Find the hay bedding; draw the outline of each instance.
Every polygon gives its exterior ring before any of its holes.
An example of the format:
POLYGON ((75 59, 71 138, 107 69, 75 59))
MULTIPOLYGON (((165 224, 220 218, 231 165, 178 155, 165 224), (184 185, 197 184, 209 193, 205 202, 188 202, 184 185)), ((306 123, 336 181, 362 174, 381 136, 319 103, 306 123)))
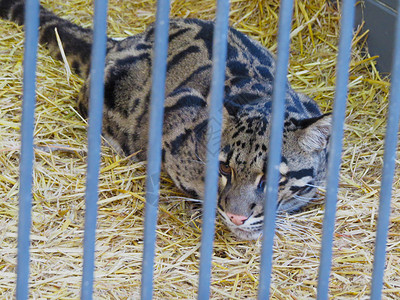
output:
MULTIPOLYGON (((75 111, 75 100, 82 81, 73 74, 68 80, 62 63, 52 60, 42 46, 39 51, 35 139, 37 145, 34 176, 30 290, 32 299, 78 299, 81 279, 86 145, 86 124, 75 111)), ((330 295, 335 299, 368 297, 371 275, 385 126, 389 83, 375 70, 374 61, 363 49, 364 38, 359 35, 354 40, 342 168, 334 245, 330 295)), ((94 295, 96 299, 139 298, 143 230, 145 162, 135 163, 118 155, 104 143, 102 152, 94 295)), ((1 20, 0 50, 1 70, 0 79, 0 213, 0 294, 3 299, 12 299, 15 292, 15 276, 16 256, 19 135, 21 108, 21 86, 23 43, 23 33, 16 25, 1 20)), ((168 178, 164 177, 162 183, 155 268, 154 294, 156 299, 192 299, 196 297, 200 235, 200 210, 190 201, 185 201, 168 178)), ((331 109, 334 93, 339 13, 335 7, 319 0, 295 2, 289 79, 295 88, 315 97, 325 112, 331 109)), ((317 205, 302 213, 281 219, 275 245, 272 297, 278 299, 303 299, 315 297, 323 212, 321 205, 317 205)), ((260 257, 260 241, 237 241, 218 220, 213 261, 211 299, 256 299, 260 257)), ((276 37, 278 1, 231 1, 231 24, 271 48, 276 49, 276 37)), ((122 37, 140 32, 154 19, 155 1, 113 1, 109 4, 108 31, 114 37, 122 37)), ((400 297, 400 184, 397 170, 393 192, 392 213, 388 245, 387 268, 384 279, 384 299, 394 299, 400 297)), ((46 0, 41 2, 62 16, 88 27, 91 23, 92 7, 82 0, 60 1, 46 0)), ((214 1, 179 1, 172 2, 171 16, 213 18, 215 11, 214 1)))

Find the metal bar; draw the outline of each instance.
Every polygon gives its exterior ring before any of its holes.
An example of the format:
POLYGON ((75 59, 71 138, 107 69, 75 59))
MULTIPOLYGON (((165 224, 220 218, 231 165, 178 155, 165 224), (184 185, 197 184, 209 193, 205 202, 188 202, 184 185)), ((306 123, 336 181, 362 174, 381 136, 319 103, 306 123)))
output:
POLYGON ((20 300, 24 299, 28 299, 29 290, 30 241, 31 218, 32 200, 32 182, 34 151, 33 147, 34 123, 34 115, 36 99, 35 95, 36 79, 36 72, 39 19, 39 0, 27 0, 25 4, 25 34, 24 55, 23 94, 23 100, 21 134, 20 178, 19 191, 19 207, 18 230, 17 271, 16 299, 20 300))
POLYGON ((293 8, 293 0, 282 0, 280 7, 277 58, 277 65, 273 90, 273 98, 271 122, 271 131, 269 143, 269 152, 267 170, 267 190, 264 205, 264 213, 263 236, 261 256, 260 275, 258 295, 258 299, 269 299, 270 288, 272 267, 273 243, 275 232, 276 206, 278 196, 279 167, 281 160, 281 154, 285 107, 285 103, 287 83, 287 69, 289 56, 290 40, 291 20, 293 8))
POLYGON ((159 0, 157 3, 157 8, 154 49, 154 59, 152 69, 152 90, 150 108, 149 140, 148 145, 147 159, 146 196, 144 233, 144 244, 142 270, 141 299, 146 300, 152 298, 153 290, 153 271, 155 250, 157 217, 159 196, 159 183, 161 167, 161 158, 162 132, 164 108, 165 88, 167 58, 168 42, 169 20, 169 14, 170 4, 169 0, 159 0))
POLYGON ((211 101, 209 109, 209 119, 207 131, 207 158, 204 201, 203 206, 202 231, 200 255, 200 265, 199 278, 198 299, 200 300, 209 299, 210 291, 211 268, 215 223, 218 188, 219 172, 219 156, 221 137, 221 125, 222 127, 224 89, 227 48, 228 25, 229 15, 229 0, 218 0, 217 5, 216 20, 214 28, 213 39, 213 61, 211 91, 211 101))
POLYGON ((343 133, 348 87, 348 71, 350 59, 355 7, 355 0, 342 0, 342 11, 339 46, 339 53, 337 63, 337 72, 336 91, 334 103, 333 114, 332 133, 330 141, 326 189, 326 199, 322 241, 317 294, 317 300, 328 299, 329 279, 331 267, 333 235, 335 224, 335 218, 337 197, 342 147, 343 133))
MULTIPOLYGON (((371 285, 371 299, 381 299, 381 297, 386 259, 386 246, 389 223, 392 187, 396 161, 397 135, 399 126, 400 110, 400 14, 397 15, 395 38, 393 66, 391 76, 392 80, 386 134, 385 140, 384 161, 382 172, 382 176, 379 211, 377 225, 374 259, 372 280, 371 285)), ((400 9, 400 0, 399 7, 400 9)))
POLYGON ((104 93, 104 74, 106 50, 107 6, 107 0, 96 0, 94 10, 94 26, 92 52, 91 67, 90 74, 91 78, 90 85, 88 142, 88 160, 86 186, 85 205, 85 225, 84 240, 83 269, 81 299, 92 299, 93 290, 93 286, 95 251, 95 241, 97 214, 98 186, 101 139, 103 103, 104 93))

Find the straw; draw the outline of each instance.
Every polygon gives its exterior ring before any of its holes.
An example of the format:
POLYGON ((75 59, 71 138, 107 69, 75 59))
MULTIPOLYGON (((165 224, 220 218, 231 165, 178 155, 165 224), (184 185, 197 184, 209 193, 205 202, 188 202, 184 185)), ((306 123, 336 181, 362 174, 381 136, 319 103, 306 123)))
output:
MULTIPOLYGON (((79 299, 82 265, 82 252, 87 123, 77 114, 76 100, 83 81, 73 73, 69 79, 63 63, 52 59, 44 47, 39 48, 35 140, 35 162, 33 200, 30 291, 32 299, 79 299)), ((368 297, 371 276, 389 86, 389 81, 376 70, 375 57, 370 56, 361 32, 356 29, 357 35, 353 40, 348 105, 336 226, 334 241, 330 296, 336 299, 360 299, 368 297)), ((102 147, 94 299, 139 299, 143 235, 145 163, 120 156, 104 141, 102 147)), ((23 29, 10 22, 0 21, 0 200, 0 293, 3 299, 13 299, 15 292, 18 172, 20 138, 21 88, 23 42, 23 29)), ((162 180, 154 276, 154 299, 195 299, 197 291, 201 216, 200 203, 184 197, 164 173, 162 180)), ((289 72, 289 80, 295 89, 315 98, 324 112, 330 112, 334 95, 335 73, 340 14, 338 9, 328 0, 295 1, 289 72)), ((274 248, 273 274, 271 295, 273 299, 315 299, 323 212, 323 188, 319 199, 302 213, 279 218, 274 248)), ((238 241, 218 219, 213 253, 211 299, 255 299, 257 295, 260 257, 260 241, 238 241)), ((279 1, 232 0, 231 5, 230 24, 272 49, 276 49, 276 41, 279 1)), ((123 1, 112 0, 109 4, 108 31, 110 36, 120 38, 141 32, 155 18, 155 1, 123 1)), ((384 280, 383 299, 396 299, 400 297, 400 174, 397 170, 393 189, 392 211, 387 250, 387 266, 384 280)), ((86 27, 90 26, 94 8, 84 0, 48 0, 41 3, 61 16, 86 27)), ((194 1, 173 0, 170 14, 174 17, 214 19, 216 1, 206 0, 194 1)))

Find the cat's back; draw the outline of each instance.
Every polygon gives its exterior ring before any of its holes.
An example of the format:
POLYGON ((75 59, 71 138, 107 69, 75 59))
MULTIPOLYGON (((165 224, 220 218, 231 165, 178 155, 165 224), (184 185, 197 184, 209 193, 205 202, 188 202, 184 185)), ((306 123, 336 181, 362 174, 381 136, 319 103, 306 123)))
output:
MULTIPOLYGON (((166 87, 166 96, 183 89, 192 89, 201 94, 205 100, 209 97, 212 73, 212 52, 214 28, 215 22, 197 19, 170 19, 169 30, 166 87)), ((235 105, 258 104, 262 105, 264 114, 270 114, 275 69, 276 65, 274 56, 262 44, 233 28, 229 27, 228 34, 225 87, 225 103, 234 101, 235 105)), ((121 90, 135 91, 142 97, 148 97, 148 91, 150 91, 153 50, 155 38, 155 24, 150 24, 144 32, 121 41, 108 53, 109 73, 115 78, 119 78, 118 73, 131 78, 121 83, 129 86, 121 90)), ((287 102, 289 110, 288 114, 300 119, 321 115, 315 101, 295 93, 288 84, 287 102)))

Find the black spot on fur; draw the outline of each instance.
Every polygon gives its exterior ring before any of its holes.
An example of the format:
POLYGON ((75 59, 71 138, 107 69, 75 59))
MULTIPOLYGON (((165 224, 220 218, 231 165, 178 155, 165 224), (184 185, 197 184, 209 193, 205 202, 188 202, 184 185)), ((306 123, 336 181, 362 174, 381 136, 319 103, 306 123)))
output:
POLYGON ((130 110, 132 112, 134 112, 140 103, 141 98, 140 100, 140 98, 136 98, 133 102, 133 103, 130 110))
POLYGON ((265 103, 264 104, 264 110, 267 112, 265 113, 270 113, 272 110, 272 103, 273 102, 269 101, 265 103))
MULTIPOLYGON (((19 3, 13 7, 11 18, 11 20, 15 21, 17 24, 22 25, 24 24, 24 5, 23 3, 19 3)), ((13 1, 7 1, 11 3, 12 5, 13 1)), ((5 2, 7 2, 6 0, 5 2)))
POLYGON ((178 53, 174 55, 174 57, 168 62, 167 67, 167 72, 171 70, 171 68, 176 66, 179 65, 181 61, 191 54, 200 52, 201 51, 199 47, 197 46, 189 46, 189 47, 178 53))
POLYGON ((10 10, 10 8, 14 5, 12 1, 0 1, 0 17, 4 19, 8 19, 8 14, 10 10))
POLYGON ((162 162, 165 162, 165 159, 166 151, 163 147, 162 152, 162 162))
POLYGON ((236 131, 232 136, 232 139, 235 139, 240 133, 240 131, 236 131))
POLYGON ((312 118, 299 120, 293 119, 291 119, 292 123, 298 128, 302 129, 306 128, 319 120, 325 116, 326 115, 320 115, 320 116, 312 118))
POLYGON ((60 52, 58 52, 55 56, 56 59, 61 61, 62 60, 62 56, 60 52))
POLYGON ((195 23, 199 25, 201 29, 195 37, 195 39, 200 39, 204 41, 205 46, 207 50, 209 59, 213 58, 212 57, 212 49, 213 37, 214 27, 213 23, 201 21, 202 20, 197 20, 191 19, 190 22, 195 23))
POLYGON ((292 171, 288 172, 288 176, 293 178, 300 179, 308 176, 312 177, 314 173, 314 169, 310 168, 305 168, 297 171, 292 171))
POLYGON ((259 218, 263 216, 264 216, 264 212, 262 212, 254 216, 254 218, 259 218))
POLYGON ((72 67, 77 74, 81 74, 80 65, 81 64, 77 61, 75 59, 72 63, 72 67))
POLYGON ((279 186, 283 186, 287 184, 289 180, 288 180, 287 176, 286 179, 279 182, 279 186))
POLYGON ((106 131, 109 135, 113 136, 114 134, 114 128, 112 126, 108 125, 106 127, 106 131))
POLYGON ((81 102, 78 103, 78 108, 79 112, 82 116, 83 118, 87 118, 88 116, 88 112, 86 106, 81 102))
POLYGON ((230 151, 227 155, 226 163, 229 165, 231 159, 234 153, 233 151, 230 151))
POLYGON ((221 152, 228 153, 230 151, 231 147, 230 145, 228 145, 224 146, 221 150, 221 152))
MULTIPOLYGON (((303 189, 296 195, 300 196, 305 194, 309 192, 313 189, 315 188, 312 186, 305 186, 307 187, 303 187, 303 189)), ((307 183, 311 185, 313 183, 311 182, 307 183)))
POLYGON ((138 50, 148 50, 152 48, 152 45, 150 44, 145 44, 141 43, 137 45, 136 48, 138 50))
POLYGON ((204 107, 206 106, 206 102, 201 98, 196 96, 190 95, 186 95, 181 98, 173 105, 165 108, 165 114, 171 113, 171 112, 176 110, 180 110, 184 108, 200 107, 204 107))
POLYGON ((205 136, 207 131, 208 122, 209 121, 205 120, 199 124, 195 126, 194 131, 196 139, 199 141, 203 140, 204 136, 205 136))
POLYGON ((233 76, 243 77, 247 77, 249 76, 248 67, 246 64, 235 60, 231 60, 227 62, 227 67, 233 76))
POLYGON ((123 131, 122 136, 119 137, 119 143, 121 147, 121 148, 125 155, 129 155, 131 154, 131 150, 129 146, 129 138, 128 133, 124 132, 123 131))
POLYGON ((241 92, 241 93, 234 95, 229 96, 230 101, 231 101, 241 106, 246 105, 255 105, 259 103, 260 97, 259 95, 255 93, 241 92))
POLYGON ((171 154, 174 155, 178 154, 182 145, 190 136, 192 132, 192 130, 188 129, 186 129, 185 132, 177 136, 171 143, 171 154))
POLYGON ((263 221, 261 220, 259 221, 258 221, 251 223, 252 226, 256 225, 263 224, 263 221))
POLYGON ((154 39, 154 35, 155 29, 153 25, 152 27, 147 30, 145 38, 145 41, 150 42, 148 41, 153 41, 154 39))
POLYGON ((236 88, 243 88, 248 84, 252 82, 252 80, 251 78, 239 77, 234 77, 230 80, 230 84, 236 88))
POLYGON ((258 83, 254 84, 253 84, 251 88, 253 89, 251 90, 255 90, 261 92, 262 92, 266 89, 265 88, 262 84, 258 83))
POLYGON ((149 53, 142 53, 142 54, 135 56, 131 56, 131 55, 121 59, 117 60, 116 65, 121 67, 122 68, 127 69, 129 65, 132 65, 137 63, 138 62, 142 62, 145 60, 149 61, 150 63, 151 58, 149 53))
POLYGON ((320 113, 319 107, 313 102, 309 101, 310 102, 303 102, 304 107, 305 105, 306 110, 310 112, 313 115, 319 115, 320 113))
POLYGON ((268 67, 270 67, 273 60, 266 50, 262 49, 261 47, 257 47, 247 36, 240 32, 234 29, 230 30, 243 44, 246 48, 246 50, 252 54, 253 56, 258 58, 262 64, 268 67))
MULTIPOLYGON (((195 78, 201 75, 201 74, 211 70, 212 66, 209 64, 206 65, 198 68, 183 81, 182 82, 177 88, 178 90, 184 87, 185 87, 194 80, 195 80, 195 78)), ((204 97, 206 97, 209 91, 209 87, 207 87, 207 89, 202 93, 204 97)))
POLYGON ((184 28, 182 29, 181 29, 177 31, 172 34, 169 35, 169 43, 175 39, 176 38, 183 35, 191 29, 188 28, 184 28))
POLYGON ((240 103, 235 103, 235 102, 228 99, 225 99, 224 104, 224 106, 230 116, 234 116, 235 117, 238 115, 242 108, 242 105, 238 104, 240 103))
POLYGON ((270 69, 264 66, 257 66, 256 68, 260 75, 265 79, 271 80, 271 81, 273 80, 273 76, 270 71, 270 69))
POLYGON ((289 92, 292 102, 294 105, 295 106, 291 109, 295 109, 297 113, 302 113, 306 112, 304 110, 303 102, 301 102, 299 96, 294 91, 290 89, 289 92))
POLYGON ((303 189, 305 187, 299 186, 290 186, 289 190, 290 188, 290 192, 291 190, 294 194, 295 193, 303 189))
POLYGON ((105 82, 104 91, 104 103, 108 108, 113 109, 115 108, 115 96, 116 96, 115 92, 116 90, 119 86, 120 81, 123 81, 128 75, 128 70, 124 69, 115 68, 109 72, 111 73, 108 78, 109 79, 105 82))

